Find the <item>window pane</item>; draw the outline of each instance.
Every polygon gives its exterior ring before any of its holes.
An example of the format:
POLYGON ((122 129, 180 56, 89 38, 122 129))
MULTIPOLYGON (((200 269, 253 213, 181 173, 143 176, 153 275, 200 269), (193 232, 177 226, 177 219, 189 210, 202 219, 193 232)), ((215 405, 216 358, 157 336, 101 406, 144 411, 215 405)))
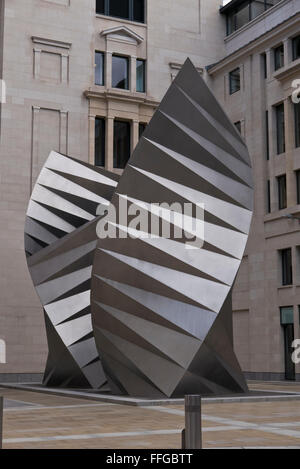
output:
POLYGON ((95 121, 95 165, 98 166, 105 166, 105 119, 101 118, 96 118, 95 121))
POLYGON ((238 68, 229 73, 230 94, 232 94, 240 90, 240 68, 238 68))
POLYGON ((296 104, 294 104, 295 125, 295 145, 297 148, 300 147, 300 103, 296 104))
POLYGON ((253 19, 257 17, 258 15, 262 14, 265 10, 265 0, 255 0, 251 2, 251 19, 253 19))
POLYGON ((271 195, 270 186, 270 182, 268 179, 267 184, 267 213, 271 213, 271 195))
POLYGON ((104 85, 104 54, 100 52, 96 52, 95 55, 95 84, 98 85, 104 85))
POLYGON ((291 248, 289 248, 281 251, 282 265, 282 284, 285 285, 292 285, 293 281, 292 266, 292 252, 291 248))
POLYGON ((232 33, 236 30, 236 14, 234 13, 232 13, 227 16, 227 35, 230 35, 232 33))
POLYGON ((237 122, 234 123, 234 124, 238 131, 241 133, 241 122, 239 121, 237 122))
POLYGON ((100 14, 104 14, 105 12, 105 0, 96 0, 96 13, 100 14))
POLYGON ((296 59, 300 58, 300 36, 295 37, 292 42, 293 50, 293 60, 298 60, 296 59))
POLYGON ((117 56, 113 56, 112 59, 112 87, 122 89, 129 89, 128 64, 128 58, 124 57, 117 56))
POLYGON ((125 19, 129 19, 129 0, 110 0, 109 3, 109 15, 125 19))
POLYGON ((250 18, 249 17, 250 10, 249 6, 249 2, 247 2, 246 6, 242 7, 236 14, 236 29, 238 29, 240 28, 249 22, 250 18))
POLYGON ((281 307, 280 309, 281 317, 281 324, 294 324, 294 315, 293 306, 289 306, 285 307, 281 307))
POLYGON ((142 136, 142 135, 146 128, 147 124, 141 123, 139 123, 139 140, 142 136))
POLYGON ((282 175, 277 178, 278 184, 278 200, 279 210, 285 209, 287 207, 287 203, 286 184, 286 175, 282 175))
POLYGON ((261 55, 262 63, 263 72, 263 76, 266 80, 267 76, 267 58, 266 53, 264 53, 261 55))
POLYGON ((137 80, 136 87, 137 92, 145 92, 145 61, 143 60, 137 60, 137 64, 136 77, 137 80))
POLYGON ((285 152, 285 132, 284 111, 284 104, 279 104, 281 105, 276 106, 276 120, 277 140, 277 154, 280 154, 285 152))
POLYGON ((144 16, 144 0, 133 0, 133 20, 138 22, 142 22, 142 24, 145 20, 144 16))
POLYGON ((266 111, 265 120, 266 118, 266 155, 268 161, 269 159, 269 152, 270 154, 269 147, 269 113, 270 112, 266 111))
POLYGON ((131 136, 130 127, 130 123, 122 121, 115 120, 114 123, 114 167, 124 169, 130 157, 130 144, 131 136))
POLYGON ((275 70, 277 70, 284 66, 284 47, 285 46, 281 45, 280 46, 274 49, 274 60, 275 70))
POLYGON ((299 170, 297 171, 296 172, 296 176, 297 192, 297 204, 300 204, 300 170, 299 170))

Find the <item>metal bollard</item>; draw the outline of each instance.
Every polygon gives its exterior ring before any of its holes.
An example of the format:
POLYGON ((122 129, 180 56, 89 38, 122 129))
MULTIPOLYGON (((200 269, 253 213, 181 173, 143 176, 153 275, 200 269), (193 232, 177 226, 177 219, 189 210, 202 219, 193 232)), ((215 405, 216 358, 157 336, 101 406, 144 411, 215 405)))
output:
POLYGON ((182 443, 183 449, 202 449, 202 433, 201 410, 201 396, 197 395, 186 395, 185 398, 185 429, 182 434, 182 443))
POLYGON ((0 396, 0 449, 2 449, 3 431, 3 404, 4 400, 2 396, 0 396))

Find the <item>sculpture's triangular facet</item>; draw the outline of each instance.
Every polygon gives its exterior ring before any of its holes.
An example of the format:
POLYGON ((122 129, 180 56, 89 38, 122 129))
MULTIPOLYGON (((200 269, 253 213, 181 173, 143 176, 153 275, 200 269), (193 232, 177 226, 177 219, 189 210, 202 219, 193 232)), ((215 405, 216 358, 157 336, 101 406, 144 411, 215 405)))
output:
MULTIPOLYGON (((95 253, 92 278, 92 318, 96 342, 111 387, 115 392, 147 397, 164 396, 179 396, 190 393, 204 393, 245 392, 247 386, 233 349, 231 295, 232 286, 243 256, 249 232, 252 215, 253 198, 251 163, 245 143, 191 62, 188 59, 166 94, 129 161, 111 201, 116 210, 117 217, 114 225, 122 237, 100 239, 95 253), (124 200, 145 215, 146 220, 166 221, 172 209, 157 210, 153 204, 178 204, 184 209, 186 202, 192 211, 180 221, 177 216, 171 219, 171 231, 166 238, 160 232, 157 237, 145 239, 145 233, 150 233, 151 223, 146 228, 124 226, 120 202, 124 200), (186 221, 196 222, 197 210, 200 206, 204 214, 204 236, 195 232, 197 244, 192 246, 186 242, 186 236, 178 237, 175 232, 186 221)), ((85 217, 87 213, 79 212, 77 216, 85 217)))

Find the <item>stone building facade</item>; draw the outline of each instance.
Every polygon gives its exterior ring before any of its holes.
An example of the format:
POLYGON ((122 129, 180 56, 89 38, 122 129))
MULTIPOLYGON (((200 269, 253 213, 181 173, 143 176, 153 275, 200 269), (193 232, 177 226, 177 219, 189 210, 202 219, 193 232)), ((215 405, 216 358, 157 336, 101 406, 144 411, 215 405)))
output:
POLYGON ((234 290, 234 334, 235 348, 243 369, 249 378, 278 379, 300 379, 300 366, 290 362, 292 338, 300 338, 299 323, 300 288, 300 180, 300 110, 292 100, 294 80, 300 79, 300 63, 298 39, 300 32, 300 0, 233 0, 220 9, 221 0, 55 0, 0 0, 0 78, 6 86, 6 99, 0 99, 0 339, 6 343, 6 363, 0 363, 0 381, 35 380, 42 374, 47 353, 43 314, 28 274, 23 245, 24 218, 30 194, 36 178, 50 150, 55 150, 121 173, 145 126, 149 121, 166 90, 186 58, 190 57, 245 138, 253 161, 255 184, 255 210, 250 239, 234 290))
POLYGON ((300 83, 300 63, 300 0, 280 0, 251 19, 251 5, 265 2, 231 1, 220 11, 229 24, 240 21, 235 30, 228 30, 225 39, 225 55, 222 60, 208 68, 209 82, 217 98, 221 101, 232 120, 240 129, 248 145, 254 168, 255 194, 254 216, 247 250, 236 283, 233 296, 235 349, 243 369, 249 378, 270 379, 300 379, 300 365, 294 365, 291 359, 293 339, 300 339, 299 321, 300 307, 300 204, 299 192, 300 186, 300 122, 299 118, 300 104, 294 103, 300 83))
POLYGON ((207 64, 216 62, 224 56, 224 22, 219 13, 219 0, 189 0, 189 7, 181 0, 41 0, 0 0, 0 77, 6 83, 6 103, 1 104, 0 183, 0 339, 6 342, 6 363, 0 363, 0 380, 37 379, 43 370, 47 353, 43 314, 28 274, 23 245, 24 218, 30 194, 38 174, 50 150, 56 150, 120 173, 126 161, 137 142, 144 125, 148 123, 156 107, 188 55, 202 72, 207 64))

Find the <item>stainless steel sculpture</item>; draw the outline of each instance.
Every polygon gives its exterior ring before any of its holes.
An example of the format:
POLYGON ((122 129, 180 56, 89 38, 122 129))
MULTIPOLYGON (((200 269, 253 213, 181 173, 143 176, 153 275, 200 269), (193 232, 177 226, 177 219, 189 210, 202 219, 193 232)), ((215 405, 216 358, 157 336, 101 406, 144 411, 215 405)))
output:
MULTIPOLYGON (((252 171, 247 149, 240 135, 193 66, 189 59, 171 86, 134 152, 114 194, 111 203, 116 208, 118 237, 99 240, 94 261, 92 280, 92 317, 96 343, 112 392, 146 397, 179 396, 191 393, 211 394, 246 391, 247 386, 233 350, 231 291, 246 246, 252 215, 252 171), (139 228, 134 229, 122 224, 119 204, 121 199, 160 222, 171 213, 166 209, 158 215, 150 203, 192 203, 194 209, 203 202, 205 213, 205 241, 202 249, 186 249, 185 240, 176 238, 172 229, 170 238, 143 238, 139 228), (135 235, 136 239, 124 235, 135 235)), ((177 222, 173 219, 173 229, 177 222)))
POLYGON ((117 185, 119 177, 101 169, 60 154, 52 152, 46 162, 35 185, 28 207, 25 228, 25 247, 30 274, 44 309, 49 352, 43 383, 48 386, 81 387, 101 388, 106 381, 96 347, 92 329, 90 306, 90 287, 92 264, 96 242, 96 225, 99 218, 96 214, 97 206, 107 206, 117 185))

